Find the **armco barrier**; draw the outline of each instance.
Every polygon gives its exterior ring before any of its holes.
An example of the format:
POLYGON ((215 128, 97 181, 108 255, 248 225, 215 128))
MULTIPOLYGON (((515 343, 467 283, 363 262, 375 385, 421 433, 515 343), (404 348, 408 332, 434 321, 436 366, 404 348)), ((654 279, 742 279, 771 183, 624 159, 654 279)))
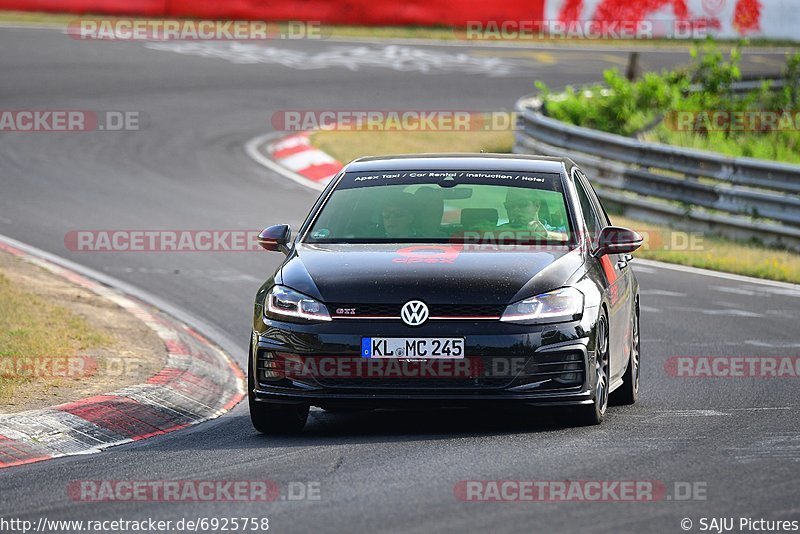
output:
POLYGON ((690 229, 704 230, 739 239, 755 239, 800 251, 800 166, 745 158, 733 158, 712 153, 653 143, 647 143, 631 138, 567 124, 545 116, 539 98, 524 97, 516 103, 519 124, 515 136, 514 152, 568 156, 582 166, 604 200, 619 205, 626 214, 690 229))

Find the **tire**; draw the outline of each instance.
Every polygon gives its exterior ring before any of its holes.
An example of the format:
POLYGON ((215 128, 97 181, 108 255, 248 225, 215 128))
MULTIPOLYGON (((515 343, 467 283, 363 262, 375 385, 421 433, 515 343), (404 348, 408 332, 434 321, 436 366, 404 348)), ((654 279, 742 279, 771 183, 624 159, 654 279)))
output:
POLYGON ((609 331, 607 314, 603 308, 595 329, 595 367, 594 394, 591 404, 579 406, 575 416, 575 423, 579 426, 588 426, 601 424, 604 420, 609 398, 608 388, 609 382, 609 331))
POLYGON ((271 435, 289 435, 301 432, 307 421, 309 410, 309 405, 282 404, 257 401, 254 394, 255 384, 255 378, 253 370, 252 351, 248 363, 248 392, 249 410, 252 424, 259 433, 271 435))
POLYGON ((627 368, 623 376, 623 385, 616 390, 611 396, 612 403, 618 405, 629 405, 633 404, 637 401, 639 392, 641 368, 640 365, 640 331, 639 308, 637 301, 633 317, 631 339, 631 353, 627 368))

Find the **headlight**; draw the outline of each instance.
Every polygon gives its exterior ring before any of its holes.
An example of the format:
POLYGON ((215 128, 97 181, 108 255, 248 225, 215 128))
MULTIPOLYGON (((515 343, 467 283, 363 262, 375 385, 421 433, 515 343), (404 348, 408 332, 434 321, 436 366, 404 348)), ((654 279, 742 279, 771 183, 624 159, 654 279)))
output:
POLYGON ((264 308, 266 316, 279 319, 294 318, 298 318, 307 320, 326 321, 330 321, 331 318, 324 304, 318 301, 284 286, 275 285, 266 295, 264 308))
POLYGON ((575 288, 562 288, 550 292, 541 294, 512 304, 507 307, 501 317, 501 321, 510 322, 525 322, 550 323, 577 320, 583 314, 584 295, 575 288))

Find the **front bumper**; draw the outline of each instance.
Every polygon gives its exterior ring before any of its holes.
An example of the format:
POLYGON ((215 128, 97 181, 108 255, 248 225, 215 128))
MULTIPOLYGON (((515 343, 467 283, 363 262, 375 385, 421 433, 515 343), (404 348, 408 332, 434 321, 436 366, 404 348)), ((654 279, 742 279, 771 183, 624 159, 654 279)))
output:
POLYGON ((489 321, 430 321, 421 327, 411 328, 398 321, 365 321, 336 320, 326 323, 297 324, 258 318, 251 343, 252 398, 256 401, 312 405, 326 407, 395 407, 466 406, 517 403, 539 406, 591 404, 593 396, 594 358, 592 333, 594 317, 586 312, 580 321, 549 325, 521 325, 489 321), (426 362, 399 359, 376 362, 361 358, 361 337, 465 337, 466 360, 449 360, 433 373, 421 374, 417 372, 426 362))

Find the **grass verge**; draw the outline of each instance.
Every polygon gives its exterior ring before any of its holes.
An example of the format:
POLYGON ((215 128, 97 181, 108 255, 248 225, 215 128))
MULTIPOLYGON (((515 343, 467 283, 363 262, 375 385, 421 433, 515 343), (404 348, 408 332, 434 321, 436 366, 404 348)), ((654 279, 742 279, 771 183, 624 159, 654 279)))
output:
POLYGON ((31 376, 11 371, 17 367, 15 360, 21 358, 51 358, 75 356, 78 352, 93 348, 110 346, 114 340, 104 333, 94 329, 82 318, 63 307, 24 290, 0 273, 0 371, 0 403, 12 398, 17 388, 24 387, 46 391, 61 385, 64 379, 53 376, 31 376))
MULTIPOLYGON (((344 163, 364 155, 413 153, 418 152, 476 152, 480 151, 506 153, 510 152, 513 142, 513 133, 509 130, 489 132, 373 132, 351 131, 319 131, 310 136, 312 144, 344 163)), ((800 283, 800 254, 717 237, 703 235, 692 250, 682 250, 652 243, 636 252, 635 256, 654 260, 767 279, 796 283, 800 283)), ((612 222, 652 235, 664 236, 673 233, 669 227, 612 215, 612 222)))
POLYGON ((790 163, 800 164, 800 136, 788 131, 776 131, 770 135, 742 132, 732 135, 721 132, 708 132, 702 135, 671 130, 662 123, 654 129, 644 134, 643 139, 647 141, 724 154, 734 157, 746 157, 790 163))
MULTIPOLYGON (((647 243, 633 256, 665 262, 754 277, 800 284, 800 254, 706 235, 701 235, 699 240, 691 246, 692 250, 670 250, 669 244, 660 239, 658 244, 651 245, 647 243)), ((670 235, 673 231, 666 227, 621 216, 610 214, 612 221, 615 225, 627 227, 644 234, 662 236, 670 235)), ((689 240, 684 232, 678 241, 682 244, 689 240)))
POLYGON ((421 131, 414 132, 384 131, 320 131, 312 134, 311 141, 313 145, 342 162, 348 162, 359 157, 375 155, 389 155, 409 153, 452 152, 509 152, 513 141, 513 131, 509 129, 498 131, 460 132, 421 131))

